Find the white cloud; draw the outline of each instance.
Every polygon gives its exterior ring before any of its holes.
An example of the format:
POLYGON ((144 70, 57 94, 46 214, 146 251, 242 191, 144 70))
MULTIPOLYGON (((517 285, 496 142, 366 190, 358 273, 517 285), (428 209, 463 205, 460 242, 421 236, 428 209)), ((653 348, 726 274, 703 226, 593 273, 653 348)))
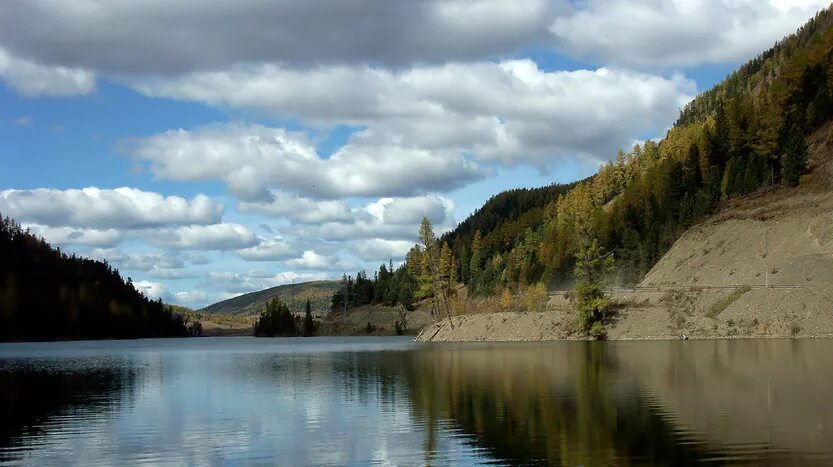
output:
POLYGON ((793 32, 821 9, 830 6, 828 0, 586 0, 581 8, 555 19, 550 30, 559 48, 575 56, 596 58, 611 63, 635 67, 664 68, 716 63, 725 63, 748 60, 774 45, 776 41, 793 32))
POLYGON ((420 192, 449 190, 482 176, 484 171, 474 161, 512 166, 523 162, 545 168, 568 156, 610 157, 636 135, 654 131, 672 121, 697 89, 695 84, 681 75, 659 76, 613 68, 549 72, 542 70, 532 60, 513 60, 501 62, 459 63, 413 68, 399 72, 363 67, 322 67, 300 71, 268 65, 194 74, 140 84, 138 88, 147 94, 269 112, 323 127, 344 123, 364 127, 326 161, 318 157, 311 144, 299 136, 280 129, 237 125, 168 132, 139 141, 132 154, 150 163, 151 170, 159 177, 181 180, 221 179, 241 198, 263 197, 263 188, 278 188, 313 197, 414 195, 420 192), (209 169, 194 163, 198 157, 211 162, 209 169))
POLYGON ((332 271, 338 271, 351 270, 357 267, 355 264, 343 261, 335 255, 330 256, 319 254, 312 250, 305 250, 301 257, 288 260, 285 263, 288 267, 307 270, 332 271))
POLYGON ((107 248, 98 248, 91 251, 88 256, 95 259, 107 260, 109 262, 117 264, 123 268, 131 270, 147 272, 155 268, 168 269, 181 269, 187 266, 185 261, 176 254, 166 253, 147 252, 137 253, 126 253, 117 249, 107 248))
POLYGON ((390 240, 376 238, 372 239, 365 239, 348 242, 348 250, 362 260, 369 262, 385 262, 389 259, 393 260, 397 262, 404 259, 408 251, 414 246, 415 242, 406 240, 390 240))
POLYGON ((174 224, 210 224, 219 222, 223 213, 223 206, 200 194, 194 197, 191 201, 175 196, 166 197, 159 194, 126 187, 107 189, 89 188, 61 190, 45 188, 30 190, 18 190, 12 189, 0 191, 0 211, 19 220, 52 226, 66 226, 105 229, 111 228, 126 229, 143 228, 174 224))
POLYGON ((149 298, 154 299, 161 298, 165 299, 169 292, 163 283, 151 281, 144 280, 133 282, 134 288, 149 298))
POLYGON ((190 290, 186 291, 182 291, 174 293, 174 298, 178 303, 183 304, 189 305, 198 304, 202 304, 207 302, 208 298, 207 294, 203 291, 199 290, 190 290))
POLYGON ((17 58, 0 48, 0 78, 9 86, 22 95, 29 97, 44 96, 53 96, 58 97, 88 94, 95 89, 95 76, 92 72, 76 67, 52 66, 46 66, 28 60, 17 58))
POLYGON ((162 229, 148 232, 147 241, 155 246, 164 248, 190 250, 233 250, 247 248, 257 244, 258 240, 254 233, 246 227, 238 224, 227 223, 208 225, 196 225, 162 229))
POLYGON ((267 239, 261 239, 257 245, 237 251, 238 256, 243 259, 249 261, 273 261, 290 259, 299 253, 295 246, 290 242, 280 237, 274 237, 267 239))
POLYGON ((457 225, 453 215, 454 206, 450 199, 435 194, 411 198, 383 198, 353 210, 354 218, 349 222, 325 222, 314 225, 294 225, 290 230, 298 237, 309 237, 332 241, 381 239, 417 241, 419 226, 423 216, 429 217, 437 234, 450 230, 457 225))
MULTIPOLYGON (((330 221, 338 221, 345 222, 352 219, 351 209, 344 200, 319 200, 293 195, 271 190, 269 194, 269 199, 261 201, 240 202, 237 207, 238 211, 259 213, 279 217, 285 217, 297 222, 311 224, 330 221)), ((265 226, 270 230, 270 226, 265 226)))
POLYGON ((253 201, 271 200, 272 196, 266 188, 279 188, 308 196, 321 197, 372 196, 379 194, 409 194, 421 191, 456 187, 481 176, 477 167, 461 156, 450 156, 421 149, 383 148, 365 148, 349 145, 339 150, 328 159, 321 158, 304 135, 277 128, 270 128, 259 125, 246 126, 232 124, 206 127, 192 131, 180 130, 170 131, 138 141, 133 153, 136 158, 150 163, 150 170, 159 177, 176 180, 223 180, 234 194, 244 200, 253 201))
POLYGON ((328 274, 320 272, 306 272, 302 273, 291 271, 276 273, 269 277, 263 277, 259 272, 251 273, 228 272, 212 271, 206 276, 205 285, 210 288, 220 290, 220 299, 232 298, 241 294, 296 282, 305 282, 309 281, 327 279, 328 274))
POLYGON ((115 229, 94 229, 67 227, 54 227, 36 224, 24 223, 23 226, 29 229, 36 235, 42 237, 52 244, 61 246, 66 245, 81 245, 97 247, 111 247, 121 242, 125 236, 123 232, 115 229))

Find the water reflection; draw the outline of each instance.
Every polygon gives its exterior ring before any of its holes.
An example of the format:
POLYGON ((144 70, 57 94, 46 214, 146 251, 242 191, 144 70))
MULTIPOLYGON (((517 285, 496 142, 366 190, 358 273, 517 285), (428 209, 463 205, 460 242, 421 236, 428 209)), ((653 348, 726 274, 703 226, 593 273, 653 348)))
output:
POLYGON ((64 343, 0 346, 0 463, 93 465, 132 464, 234 464, 332 465, 385 463, 397 465, 504 464, 599 465, 725 463, 774 464, 792 463, 817 464, 833 462, 833 406, 828 402, 833 384, 833 341, 760 341, 581 343, 480 345, 417 345, 402 339, 224 339, 107 343, 64 343))
POLYGON ((747 341, 685 342, 578 343, 465 347, 438 347, 415 353, 407 374, 417 417, 432 420, 446 418, 454 421, 494 458, 511 464, 598 465, 625 465, 633 463, 684 465, 708 461, 718 463, 781 464, 785 462, 807 464, 831 463, 833 459, 833 405, 829 402, 833 387, 833 358, 829 341, 747 341))

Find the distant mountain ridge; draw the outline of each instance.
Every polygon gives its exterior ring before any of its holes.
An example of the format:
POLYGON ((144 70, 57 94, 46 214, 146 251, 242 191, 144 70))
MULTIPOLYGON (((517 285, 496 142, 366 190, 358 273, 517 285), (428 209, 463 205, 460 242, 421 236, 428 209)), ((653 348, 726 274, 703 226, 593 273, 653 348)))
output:
POLYGON ((198 311, 207 314, 258 315, 267 301, 276 296, 289 306, 290 310, 300 313, 309 297, 314 314, 321 315, 329 312, 333 294, 340 286, 339 281, 314 281, 302 283, 282 285, 245 294, 212 304, 198 311))

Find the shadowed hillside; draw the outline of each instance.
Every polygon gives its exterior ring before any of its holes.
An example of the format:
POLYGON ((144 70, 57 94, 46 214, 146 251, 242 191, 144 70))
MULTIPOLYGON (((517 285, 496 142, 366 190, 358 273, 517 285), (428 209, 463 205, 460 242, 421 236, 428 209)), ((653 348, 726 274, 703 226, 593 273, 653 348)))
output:
POLYGON ((13 219, 0 217, 0 316, 0 340, 41 340, 157 337, 185 336, 188 332, 183 316, 173 312, 159 300, 151 300, 135 289, 130 278, 124 281, 118 271, 105 262, 68 255, 52 247, 45 241, 24 230, 13 219))

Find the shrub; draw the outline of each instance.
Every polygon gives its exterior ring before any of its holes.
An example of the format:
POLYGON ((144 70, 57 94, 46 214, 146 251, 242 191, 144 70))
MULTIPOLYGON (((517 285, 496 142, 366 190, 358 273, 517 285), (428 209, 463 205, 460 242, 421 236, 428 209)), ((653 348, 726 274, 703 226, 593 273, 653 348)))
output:
POLYGON ((524 310, 528 312, 541 312, 545 309, 549 296, 546 286, 541 282, 540 282, 533 285, 526 290, 523 299, 524 310))
POLYGON ((612 308, 612 301, 600 285, 587 281, 580 281, 575 288, 575 304, 578 315, 577 317, 580 327, 586 332, 590 332, 596 323, 603 326, 604 322, 609 320, 612 308))

